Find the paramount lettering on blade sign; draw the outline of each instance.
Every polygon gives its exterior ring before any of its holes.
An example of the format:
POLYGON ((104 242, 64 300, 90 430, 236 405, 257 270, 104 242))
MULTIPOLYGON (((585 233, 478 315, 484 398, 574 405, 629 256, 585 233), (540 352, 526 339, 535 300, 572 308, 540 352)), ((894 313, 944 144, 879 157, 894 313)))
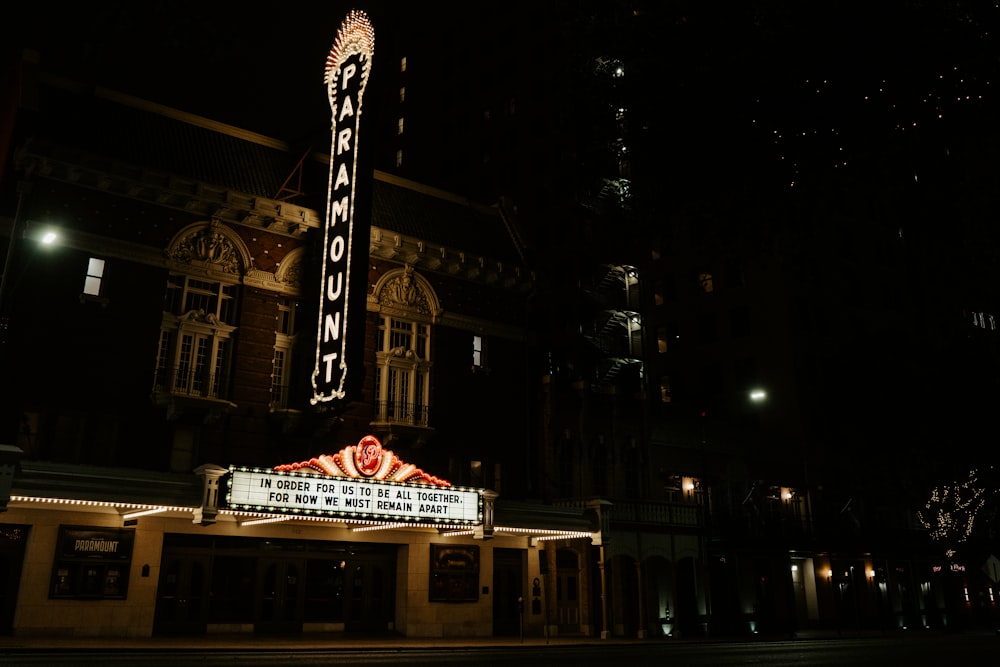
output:
POLYGON ((477 523, 480 519, 480 494, 473 490, 424 488, 420 486, 308 475, 277 474, 266 470, 249 471, 233 470, 229 495, 229 507, 240 509, 349 516, 361 516, 411 521, 428 520, 449 523, 477 523))
POLYGON ((311 404, 344 398, 348 370, 346 355, 350 274, 351 264, 358 134, 361 116, 362 97, 367 83, 373 54, 374 34, 366 14, 353 10, 342 23, 326 63, 325 78, 329 102, 332 110, 331 163, 328 187, 327 212, 324 233, 324 258, 322 269, 315 366, 312 377, 313 393, 311 404))

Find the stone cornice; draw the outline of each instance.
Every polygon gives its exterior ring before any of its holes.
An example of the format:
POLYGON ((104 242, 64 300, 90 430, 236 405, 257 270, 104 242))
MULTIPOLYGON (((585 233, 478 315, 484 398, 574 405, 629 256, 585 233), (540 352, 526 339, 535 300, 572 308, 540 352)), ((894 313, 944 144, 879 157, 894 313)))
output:
POLYGON ((254 196, 202 182, 70 150, 37 140, 28 143, 18 154, 19 167, 33 171, 37 176, 77 186, 89 188, 153 205, 185 212, 198 217, 215 219, 230 225, 239 225, 293 238, 300 238, 311 229, 320 229, 322 224, 317 211, 286 202, 254 196))
POLYGON ((425 271, 482 283, 496 287, 522 292, 529 292, 535 284, 534 272, 519 266, 464 252, 458 249, 430 243, 373 225, 371 229, 369 252, 370 257, 395 261, 425 271))

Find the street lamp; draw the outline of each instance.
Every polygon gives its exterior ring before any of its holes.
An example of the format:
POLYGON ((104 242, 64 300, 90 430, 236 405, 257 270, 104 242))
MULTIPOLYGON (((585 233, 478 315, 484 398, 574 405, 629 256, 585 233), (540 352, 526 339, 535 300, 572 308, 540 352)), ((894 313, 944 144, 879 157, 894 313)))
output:
POLYGON ((55 228, 45 225, 40 226, 30 221, 21 222, 15 219, 12 225, 2 276, 0 280, 0 310, 5 315, 11 298, 33 255, 31 252, 21 258, 19 274, 15 277, 14 273, 18 242, 23 239, 35 243, 43 249, 48 250, 57 246, 60 239, 59 231, 55 228))
POLYGON ((749 397, 752 402, 756 403, 760 403, 767 399, 767 395, 765 390, 760 388, 754 388, 749 391, 749 397))

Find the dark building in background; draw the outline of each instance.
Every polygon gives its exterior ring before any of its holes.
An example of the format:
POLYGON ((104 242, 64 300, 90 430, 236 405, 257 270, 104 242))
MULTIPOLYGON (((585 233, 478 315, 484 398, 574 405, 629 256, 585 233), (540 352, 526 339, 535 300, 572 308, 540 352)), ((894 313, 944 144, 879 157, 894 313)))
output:
MULTIPOLYGON (((892 627, 953 626, 990 617, 996 585, 981 569, 991 552, 989 511, 978 513, 973 534, 964 535, 970 508, 996 496, 990 453, 970 443, 991 437, 990 406, 996 399, 995 238, 989 221, 995 212, 991 83, 996 81, 989 11, 911 5, 873 13, 862 27, 848 10, 823 17, 806 9, 751 3, 731 12, 655 3, 549 3, 515 28, 481 36, 471 27, 434 42, 407 44, 405 102, 401 96, 395 170, 420 169, 430 179, 489 202, 502 194, 518 212, 540 280, 533 315, 539 342, 531 370, 540 380, 540 448, 545 453, 534 494, 553 503, 597 496, 607 501, 613 536, 590 561, 620 576, 670 580, 666 595, 626 581, 609 611, 611 632, 662 632, 661 618, 685 616, 685 631, 747 632, 855 623, 892 627), (689 497, 706 509, 691 532, 703 540, 688 572, 706 570, 713 594, 693 609, 678 610, 675 595, 686 585, 680 558, 649 536, 685 530, 668 519, 648 520, 630 504, 639 499, 647 508, 689 497), (476 52, 476 68, 422 87, 441 55, 476 52), (447 119, 418 115, 420 94, 453 100, 447 119), (830 26, 858 36, 858 57, 838 57, 830 26), (458 137, 456 152, 426 150, 437 137, 458 137), (943 509, 943 532, 927 518, 943 509), (954 507, 933 500, 949 489, 954 507)), ((485 13, 482 24, 512 25, 517 12, 485 13)))
MULTIPOLYGON (((281 141, 103 88, 62 79, 37 66, 29 52, 23 66, 16 121, 9 127, 13 154, 4 178, 4 227, 9 241, 3 289, 3 363, 7 378, 22 378, 3 407, 3 632, 135 635, 214 632, 393 631, 410 636, 509 634, 520 631, 518 600, 544 567, 535 538, 589 539, 595 524, 582 507, 555 511, 524 504, 531 411, 524 372, 530 339, 526 303, 534 280, 502 211, 394 176, 359 168, 356 195, 365 189, 372 230, 356 240, 366 259, 348 280, 361 295, 360 327, 349 327, 358 383, 345 400, 315 407, 310 400, 317 332, 319 265, 330 159, 321 151, 303 158, 281 141), (411 475, 479 495, 479 519, 449 520, 447 504, 460 496, 427 487, 391 487, 400 494, 428 495, 412 512, 441 514, 444 520, 390 522, 371 499, 340 516, 279 513, 283 502, 307 502, 316 478, 283 481, 266 505, 232 507, 226 498, 237 468, 315 471, 351 455, 349 447, 368 434, 378 437, 387 475, 411 475), (500 490, 513 504, 493 504, 500 490)), ((541 593, 526 627, 542 632, 541 593)))

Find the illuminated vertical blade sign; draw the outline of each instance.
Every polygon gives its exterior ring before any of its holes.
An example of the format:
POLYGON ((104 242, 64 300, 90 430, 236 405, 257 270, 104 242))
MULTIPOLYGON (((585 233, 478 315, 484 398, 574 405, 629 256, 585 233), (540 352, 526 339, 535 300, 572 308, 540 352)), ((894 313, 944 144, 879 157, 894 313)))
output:
POLYGON ((312 377, 313 393, 312 404, 343 398, 348 371, 346 351, 347 337, 350 268, 355 210, 357 148, 363 95, 370 71, 374 42, 374 32, 366 13, 353 9, 341 24, 326 62, 325 81, 332 113, 331 155, 326 222, 324 229, 324 254, 317 335, 316 362, 312 377))

